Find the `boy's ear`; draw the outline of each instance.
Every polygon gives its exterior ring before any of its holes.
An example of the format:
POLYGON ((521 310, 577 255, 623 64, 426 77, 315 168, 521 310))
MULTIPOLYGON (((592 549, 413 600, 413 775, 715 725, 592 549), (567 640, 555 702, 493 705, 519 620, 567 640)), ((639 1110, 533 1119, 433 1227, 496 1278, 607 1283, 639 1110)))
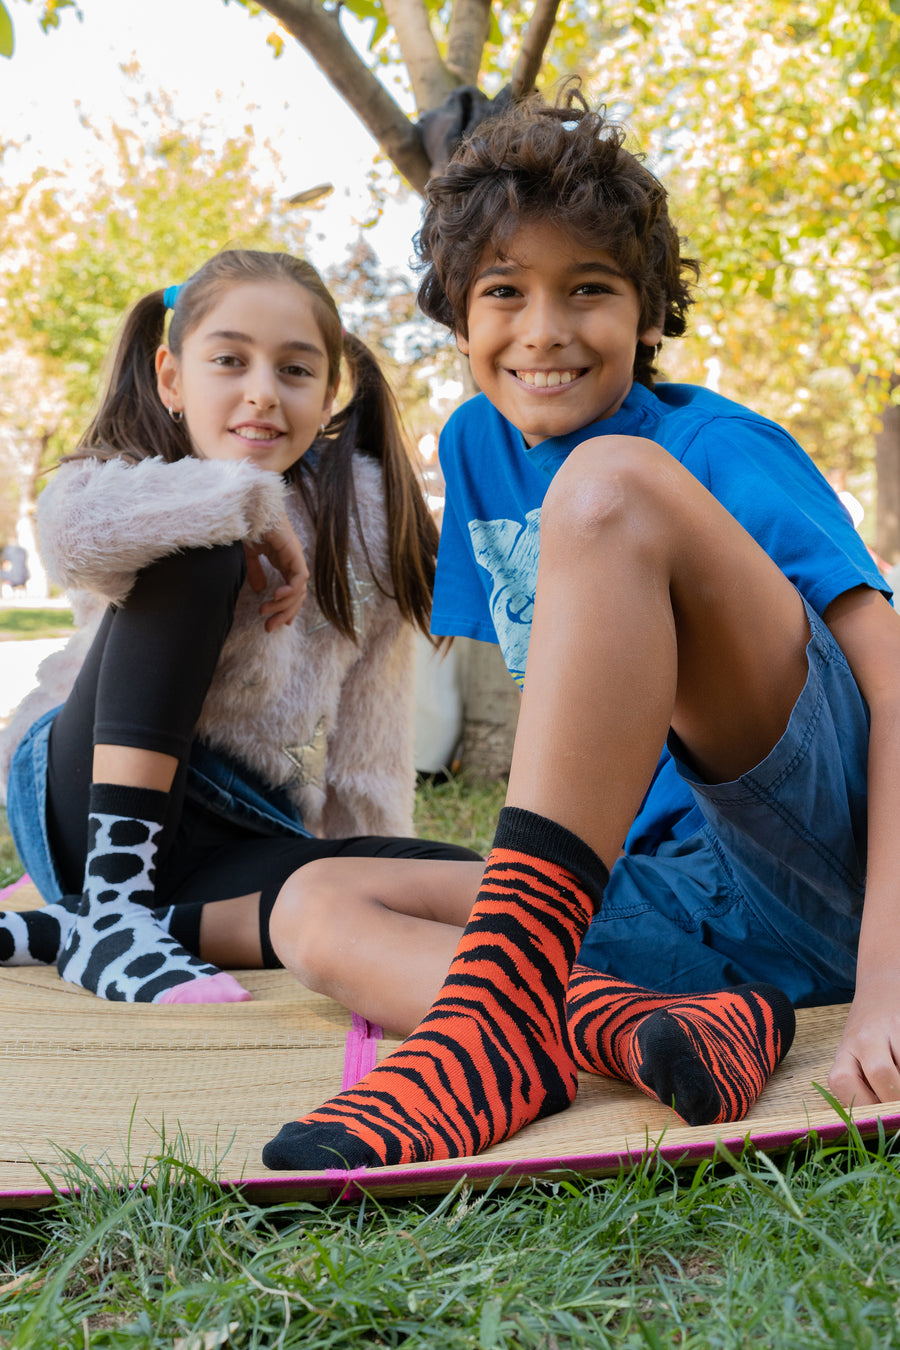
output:
POLYGON ((470 351, 468 339, 456 331, 454 335, 458 351, 463 355, 468 356, 470 351))
POLYGON ((649 347, 656 347, 663 341, 663 330, 662 323, 649 328, 639 335, 639 342, 649 347))
POLYGON ((155 359, 155 365, 159 397, 166 408, 175 411, 182 411, 180 390, 179 365, 169 348, 161 344, 157 351, 155 359))

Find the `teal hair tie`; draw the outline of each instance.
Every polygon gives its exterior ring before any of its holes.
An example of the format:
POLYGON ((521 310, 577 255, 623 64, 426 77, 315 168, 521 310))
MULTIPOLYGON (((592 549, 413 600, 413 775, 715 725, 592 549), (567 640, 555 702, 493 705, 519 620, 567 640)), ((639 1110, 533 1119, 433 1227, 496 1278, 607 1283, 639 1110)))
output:
POLYGON ((163 298, 165 309, 174 309, 178 295, 183 286, 180 285, 173 285, 165 289, 163 298))

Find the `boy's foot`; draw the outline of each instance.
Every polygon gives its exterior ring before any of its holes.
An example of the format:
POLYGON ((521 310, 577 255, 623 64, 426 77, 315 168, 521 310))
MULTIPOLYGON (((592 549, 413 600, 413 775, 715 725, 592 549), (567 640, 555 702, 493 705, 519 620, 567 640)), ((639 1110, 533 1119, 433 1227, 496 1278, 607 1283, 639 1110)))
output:
POLYGON ((193 956, 163 930, 144 901, 152 900, 156 858, 156 843, 165 814, 167 795, 150 789, 95 784, 91 787, 88 854, 85 871, 85 892, 56 966, 62 978, 110 1000, 133 1002, 239 1002, 252 998, 231 976, 193 956))
POLYGON ((717 993, 669 996, 615 980, 585 966, 575 966, 570 980, 567 1001, 568 1028, 575 1060, 582 1069, 631 1083, 672 1109, 689 1125, 718 1124, 742 1119, 753 1106, 775 1068, 791 1047, 795 1028, 794 1008, 782 991, 768 984, 745 985, 717 993))
POLYGON ((416 1032, 360 1082, 300 1121, 289 1122, 262 1152, 265 1165, 274 1169, 317 1170, 379 1166, 474 1155, 532 1122, 569 1106, 578 1084, 565 1030, 565 995, 571 966, 608 877, 602 863, 583 842, 560 826, 523 810, 504 808, 478 898, 440 995, 416 1032))

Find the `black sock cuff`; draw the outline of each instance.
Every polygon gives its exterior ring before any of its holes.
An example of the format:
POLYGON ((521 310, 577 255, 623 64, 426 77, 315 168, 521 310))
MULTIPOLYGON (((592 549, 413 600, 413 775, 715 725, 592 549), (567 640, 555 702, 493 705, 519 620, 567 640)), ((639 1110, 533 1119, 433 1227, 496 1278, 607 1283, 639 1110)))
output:
POLYGON ((494 848, 514 849, 566 868, 575 876, 593 901, 595 909, 599 909, 609 873, 601 858, 579 837, 554 821, 521 808, 502 807, 493 843, 494 848))
MULTIPOLYGON (((172 912, 167 928, 169 935, 190 953, 200 958, 200 927, 202 914, 206 902, 186 902, 172 907, 172 912)), ((168 906, 167 909, 155 911, 159 913, 168 913, 168 906)))
POLYGON ((283 969, 283 964, 273 948, 269 934, 269 924, 271 913, 281 888, 282 881, 261 890, 259 905, 259 933, 263 967, 267 969, 283 969))
POLYGON ((167 792, 147 788, 105 783, 93 783, 90 788, 89 799, 89 811, 108 814, 160 824, 164 823, 169 799, 167 792))

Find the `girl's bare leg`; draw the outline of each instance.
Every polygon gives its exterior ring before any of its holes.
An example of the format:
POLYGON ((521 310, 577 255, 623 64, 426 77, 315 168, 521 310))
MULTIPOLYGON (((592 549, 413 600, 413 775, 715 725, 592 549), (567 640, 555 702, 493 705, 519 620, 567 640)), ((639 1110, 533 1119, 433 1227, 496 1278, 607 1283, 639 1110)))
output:
POLYGON ((309 988, 327 995, 392 1032, 405 1035, 419 1023, 441 988, 475 899, 484 867, 478 862, 396 859, 333 858, 310 863, 293 874, 283 886, 270 918, 270 939, 285 967, 309 988))

